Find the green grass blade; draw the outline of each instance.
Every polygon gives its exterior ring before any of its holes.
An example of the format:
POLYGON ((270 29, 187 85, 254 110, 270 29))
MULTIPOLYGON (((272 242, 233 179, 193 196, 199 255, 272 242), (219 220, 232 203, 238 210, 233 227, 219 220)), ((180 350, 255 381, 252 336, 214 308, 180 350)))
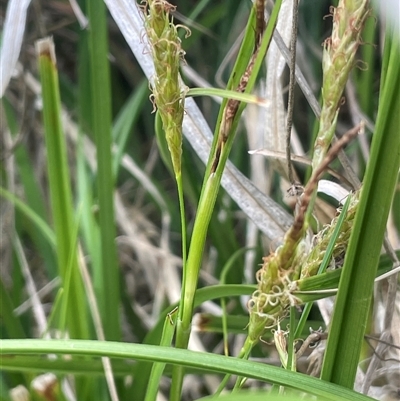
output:
MULTIPOLYGON (((157 397, 157 393, 159 386, 161 377, 163 372, 165 368, 165 363, 155 363, 153 366, 149 381, 148 387, 146 395, 145 401, 155 401, 157 397)), ((160 345, 166 347, 170 347, 172 342, 173 336, 175 332, 176 323, 177 315, 177 308, 172 311, 166 316, 163 328, 162 339, 161 337, 160 345)))
POLYGON ((47 163, 53 219, 57 243, 57 252, 59 272, 64 285, 69 277, 71 287, 69 292, 70 297, 65 300, 68 304, 67 326, 71 338, 88 338, 89 334, 88 325, 88 316, 86 310, 86 299, 84 294, 83 285, 79 270, 77 256, 74 252, 76 237, 74 230, 74 225, 71 188, 70 188, 66 146, 60 118, 61 114, 59 89, 58 88, 58 75, 55 62, 54 46, 51 40, 47 38, 37 42, 37 50, 42 87, 43 105, 43 115, 45 131, 45 137, 47 152, 47 163), (80 313, 76 313, 79 309, 80 313))
POLYGON ((95 204, 93 190, 93 176, 89 170, 83 148, 83 137, 81 136, 77 145, 77 201, 81 211, 80 226, 85 250, 90 256, 90 265, 95 276, 95 272, 101 272, 102 265, 101 256, 101 249, 100 230, 97 218, 97 214, 93 210, 93 205, 95 204))
POLYGON ((252 104, 256 104, 262 107, 266 107, 268 103, 268 99, 263 99, 258 96, 247 93, 243 93, 232 90, 223 89, 217 88, 192 88, 188 90, 186 96, 188 97, 193 96, 191 97, 202 96, 213 96, 220 97, 224 99, 234 99, 243 102, 252 104))
POLYGON ((102 265, 101 272, 96 272, 94 279, 96 293, 106 338, 112 340, 119 340, 121 335, 119 314, 120 292, 117 257, 115 241, 116 231, 114 220, 114 207, 113 203, 114 185, 114 179, 112 167, 111 140, 111 99, 109 67, 106 12, 104 3, 96 0, 88 0, 88 14, 90 22, 90 27, 88 38, 90 61, 92 114, 92 127, 96 144, 97 154, 97 188, 100 209, 99 213, 102 265))
MULTIPOLYGON (((207 353, 203 353, 174 348, 139 344, 130 344, 126 343, 80 340, 30 340, 1 340, 0 346, 1 355, 51 354, 83 355, 95 357, 106 356, 113 358, 120 358, 151 361, 174 364, 221 373, 228 373, 270 382, 292 388, 330 400, 367 401, 371 398, 342 387, 311 377, 272 366, 251 361, 207 353)), ((11 367, 13 358, 2 358, 7 360, 7 365, 11 367)), ((48 366, 50 370, 52 361, 48 359, 48 366)))

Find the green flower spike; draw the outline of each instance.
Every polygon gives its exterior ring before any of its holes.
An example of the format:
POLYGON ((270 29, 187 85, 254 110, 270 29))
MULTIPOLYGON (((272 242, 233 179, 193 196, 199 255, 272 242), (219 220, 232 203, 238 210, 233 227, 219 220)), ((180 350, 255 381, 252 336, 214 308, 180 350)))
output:
POLYGON ((182 125, 184 113, 184 100, 187 89, 182 85, 179 73, 179 65, 185 54, 181 47, 181 41, 178 35, 177 28, 181 27, 187 30, 187 36, 190 32, 188 29, 180 25, 174 25, 170 13, 175 10, 174 6, 163 0, 150 0, 144 5, 145 17, 145 26, 154 63, 156 73, 154 78, 152 99, 160 114, 166 136, 166 139, 171 156, 174 172, 176 176, 180 176, 181 172, 182 130, 182 125))

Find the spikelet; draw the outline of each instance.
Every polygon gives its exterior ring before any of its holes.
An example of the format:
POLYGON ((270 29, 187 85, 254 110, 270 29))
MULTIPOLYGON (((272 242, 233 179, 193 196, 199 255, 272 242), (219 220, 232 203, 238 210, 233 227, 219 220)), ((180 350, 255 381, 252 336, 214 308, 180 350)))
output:
POLYGON ((322 106, 319 131, 315 143, 313 161, 313 168, 317 167, 323 159, 332 140, 336 127, 337 118, 343 92, 351 70, 353 66, 356 53, 361 41, 361 32, 370 10, 368 4, 368 0, 340 0, 337 8, 331 7, 333 19, 333 25, 332 36, 324 41, 324 46, 322 64, 323 73, 322 96, 322 106))
MULTIPOLYGON (((327 224, 314 238, 312 242, 312 250, 308 254, 301 269, 301 279, 312 276, 316 274, 322 262, 332 235, 335 229, 339 217, 339 213, 328 226, 327 224)), ((333 267, 336 268, 342 264, 349 240, 359 200, 360 191, 349 195, 351 197, 349 207, 333 249, 332 256, 333 267)))
POLYGON ((184 28, 189 32, 186 28, 180 25, 174 25, 170 14, 176 7, 163 0, 150 0, 143 6, 145 17, 145 27, 153 59, 156 73, 154 79, 152 99, 160 114, 166 136, 166 139, 171 156, 174 170, 176 176, 181 174, 182 130, 182 125, 184 113, 184 100, 186 89, 180 82, 179 67, 180 61, 185 54, 181 47, 181 42, 177 30, 178 26, 184 28))

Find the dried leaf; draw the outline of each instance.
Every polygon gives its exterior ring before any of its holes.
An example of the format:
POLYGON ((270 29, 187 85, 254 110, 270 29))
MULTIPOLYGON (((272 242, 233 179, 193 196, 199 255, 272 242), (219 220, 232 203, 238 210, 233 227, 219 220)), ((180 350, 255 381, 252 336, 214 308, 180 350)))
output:
POLYGON ((10 0, 7 8, 3 32, 2 46, 0 56, 0 69, 1 73, 0 88, 0 98, 2 98, 10 80, 14 73, 20 52, 26 23, 27 10, 30 4, 31 0, 10 0))

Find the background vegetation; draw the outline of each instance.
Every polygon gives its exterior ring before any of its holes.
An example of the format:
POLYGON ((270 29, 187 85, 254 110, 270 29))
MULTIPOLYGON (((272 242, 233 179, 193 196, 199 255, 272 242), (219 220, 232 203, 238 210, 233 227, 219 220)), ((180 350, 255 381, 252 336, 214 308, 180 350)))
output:
MULTIPOLYGON (((210 133, 219 125, 220 100, 203 89, 193 103, 185 104, 186 122, 182 146, 182 176, 186 232, 181 232, 181 200, 160 120, 149 97, 148 53, 131 48, 121 33, 121 21, 116 19, 117 2, 88 0, 79 2, 90 23, 90 29, 81 26, 67 1, 33 1, 28 11, 17 75, 10 82, 2 100, 1 119, 1 339, 1 399, 15 399, 17 393, 33 399, 122 400, 147 400, 156 399, 194 400, 217 393, 228 374, 250 377, 245 385, 254 393, 235 392, 229 400, 256 399, 258 388, 272 396, 296 399, 305 392, 326 399, 369 399, 351 389, 381 399, 398 399, 400 310, 397 275, 392 275, 372 286, 373 278, 398 266, 400 203, 398 176, 400 157, 399 115, 400 59, 399 38, 375 10, 367 19, 361 35, 363 42, 358 50, 339 113, 336 135, 340 137, 363 120, 365 132, 344 149, 355 175, 352 179, 337 158, 329 166, 343 178, 328 174, 324 178, 338 182, 346 189, 356 189, 358 179, 365 184, 357 218, 350 223, 351 240, 346 239, 348 268, 341 278, 336 310, 322 373, 323 381, 295 372, 291 362, 294 338, 307 339, 309 328, 326 330, 332 316, 332 297, 304 307, 310 312, 306 321, 300 321, 300 308, 291 308, 280 324, 289 347, 275 347, 271 329, 252 350, 250 361, 228 358, 219 354, 238 356, 245 340, 248 317, 247 301, 255 288, 255 276, 266 255, 276 250, 293 219, 296 197, 288 197, 284 162, 258 155, 249 155, 247 150, 259 148, 285 152, 283 132, 276 128, 268 138, 264 127, 273 125, 265 115, 266 65, 262 62, 252 90, 259 98, 250 98, 230 142, 231 149, 224 187, 219 189, 208 227, 199 220, 206 237, 198 276, 189 272, 182 278, 186 250, 201 242, 194 229, 210 146, 210 133), (183 279, 185 288, 196 287, 189 348, 203 353, 187 352, 184 338, 179 349, 171 347, 178 311, 168 315, 179 304, 183 279), (53 35, 57 63, 35 46, 36 40, 53 35), (178 365, 187 368, 182 387, 178 365), (383 254, 380 233, 387 225, 383 254)), ((185 56, 181 72, 186 86, 225 88, 233 69, 244 69, 250 54, 238 52, 243 31, 253 40, 251 1, 176 1, 174 21, 190 27, 191 35, 184 39, 185 30, 178 30, 185 56)), ((312 91, 307 99, 297 84, 294 90, 292 150, 311 159, 319 121, 309 104, 312 96, 322 100, 322 42, 332 34, 331 1, 302 1, 299 6, 297 63, 312 91)), ((339 202, 324 193, 318 198, 311 226, 315 233, 334 219, 339 202)), ((319 377, 325 345, 319 338, 316 350, 307 349, 296 365, 298 371, 319 377)), ((339 284, 340 269, 304 289, 329 289, 329 294, 310 295, 304 302, 334 294, 339 284)), ((298 183, 305 184, 312 173, 307 165, 294 163, 298 183)), ((281 78, 285 108, 288 100, 289 73, 286 66, 281 78)), ((135 33, 146 43, 146 33, 143 24, 135 33)), ((227 376, 227 389, 236 385, 227 376)), ((336 232, 330 245, 340 242, 336 232)), ((281 112, 272 101, 272 113, 281 112)), ((341 267, 343 259, 332 262, 341 267)))

